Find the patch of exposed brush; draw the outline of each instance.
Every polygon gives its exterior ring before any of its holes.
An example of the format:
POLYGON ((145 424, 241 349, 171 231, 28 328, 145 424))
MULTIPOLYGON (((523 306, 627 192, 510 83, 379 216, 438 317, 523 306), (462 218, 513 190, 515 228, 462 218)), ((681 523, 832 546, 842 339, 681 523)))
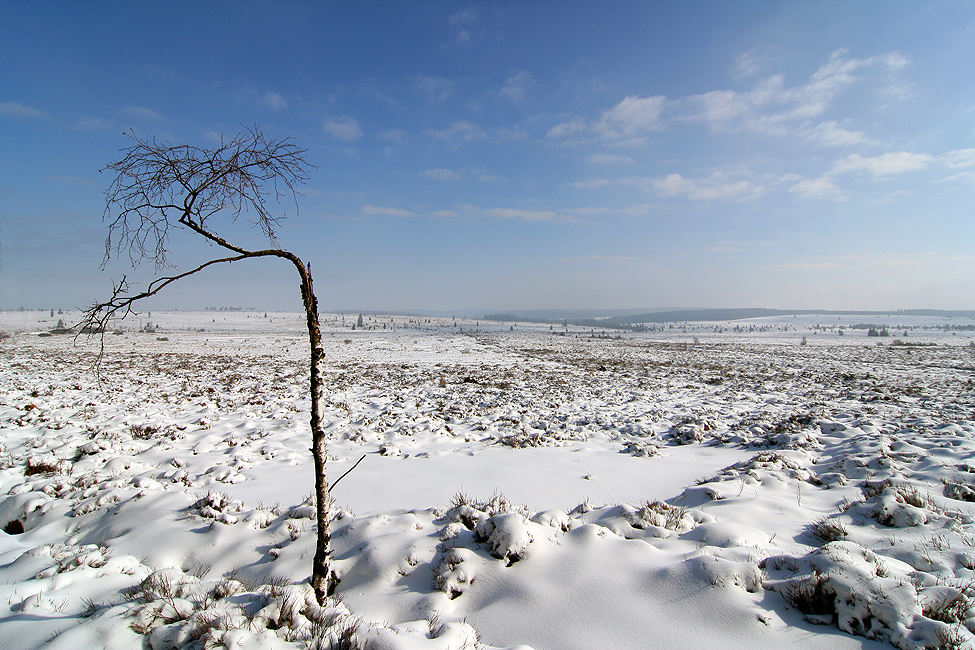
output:
POLYGON ((698 481, 699 484, 721 481, 737 480, 744 476, 757 480, 761 480, 760 471, 783 475, 788 478, 808 482, 814 485, 821 485, 819 478, 812 472, 804 467, 797 461, 781 453, 773 451, 762 451, 748 459, 734 464, 723 469, 713 476, 698 481))
POLYGON ((541 447, 550 445, 553 441, 549 437, 537 432, 532 433, 523 432, 498 439, 498 444, 516 449, 541 447))
POLYGON ((659 447, 654 443, 642 440, 631 440, 623 443, 623 447, 620 452, 628 454, 638 457, 652 457, 658 455, 659 451, 659 447))
POLYGON ((693 517, 689 515, 686 508, 674 505, 658 500, 644 502, 631 519, 631 525, 640 531, 648 526, 655 526, 682 534, 688 532, 696 526, 696 522, 693 517))
POLYGON ((844 524, 835 518, 828 517, 824 517, 810 524, 807 528, 807 534, 821 544, 825 544, 830 542, 844 540, 848 535, 848 530, 844 524))
POLYGON ((68 473, 68 466, 64 462, 49 456, 30 456, 26 462, 24 472, 25 476, 68 473))
POLYGON ((943 493, 946 497, 957 500, 968 502, 975 502, 975 487, 969 484, 943 479, 943 493))
POLYGON ((449 507, 443 518, 450 523, 459 523, 471 531, 482 521, 495 515, 513 513, 526 517, 530 516, 530 512, 525 505, 516 505, 509 501, 505 495, 496 492, 492 497, 486 500, 478 500, 462 492, 457 492, 450 500, 449 507))

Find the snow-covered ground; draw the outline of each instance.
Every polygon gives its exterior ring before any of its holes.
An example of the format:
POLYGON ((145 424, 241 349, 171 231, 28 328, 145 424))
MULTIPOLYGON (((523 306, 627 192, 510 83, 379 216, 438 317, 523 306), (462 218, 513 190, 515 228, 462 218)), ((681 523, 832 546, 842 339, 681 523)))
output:
POLYGON ((366 648, 385 649, 534 648, 538 650, 691 647, 774 648, 956 648, 972 646, 975 618, 975 346, 969 320, 894 316, 873 319, 892 336, 870 338, 854 316, 781 317, 726 323, 687 323, 647 333, 436 318, 367 315, 359 328, 354 315, 325 315, 330 478, 334 481, 362 460, 333 490, 334 567, 341 579, 336 600, 321 609, 307 587, 315 536, 307 390, 307 343, 301 314, 241 312, 156 312, 127 320, 106 337, 100 376, 91 367, 99 345, 48 331, 78 315, 4 311, 0 317, 0 430, 0 648, 366 648))

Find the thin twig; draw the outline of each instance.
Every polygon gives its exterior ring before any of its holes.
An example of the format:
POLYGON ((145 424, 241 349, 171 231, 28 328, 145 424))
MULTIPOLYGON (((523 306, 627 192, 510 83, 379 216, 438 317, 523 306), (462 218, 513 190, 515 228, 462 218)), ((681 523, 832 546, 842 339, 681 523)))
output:
POLYGON ((330 492, 334 491, 335 486, 344 478, 356 468, 366 457, 365 453, 351 468, 341 475, 338 479, 331 483, 329 490, 330 492))

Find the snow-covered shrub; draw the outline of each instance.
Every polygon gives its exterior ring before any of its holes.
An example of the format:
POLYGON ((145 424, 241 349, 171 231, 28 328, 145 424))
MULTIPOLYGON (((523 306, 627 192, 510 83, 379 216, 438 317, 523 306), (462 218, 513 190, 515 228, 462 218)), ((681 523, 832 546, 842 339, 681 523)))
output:
POLYGON ((768 558, 759 565, 773 576, 764 583, 765 588, 779 592, 789 605, 806 615, 810 621, 823 624, 833 623, 846 633, 874 639, 886 639, 899 648, 914 650, 918 647, 910 637, 923 615, 917 592, 907 575, 891 576, 886 564, 874 553, 852 542, 836 541, 826 544, 803 557, 777 556, 768 558), (783 573, 792 573, 791 577, 781 577, 783 573))
POLYGON ((685 445, 704 442, 707 439, 714 428, 713 423, 709 420, 705 418, 687 419, 677 423, 669 429, 668 434, 674 442, 680 445, 685 445))
POLYGON ((885 526, 899 528, 913 527, 925 524, 935 519, 943 517, 943 511, 930 495, 911 485, 902 483, 897 485, 889 479, 878 483, 864 482, 865 494, 864 501, 852 505, 849 509, 876 519, 879 523, 885 526))
POLYGON ((31 476, 41 474, 55 474, 70 473, 70 464, 60 460, 52 455, 32 455, 27 458, 24 472, 25 476, 31 476))
POLYGON ((534 540, 532 528, 539 527, 518 514, 509 513, 492 516, 479 523, 474 530, 475 540, 486 545, 491 555, 506 562, 510 566, 524 557, 528 547, 534 540))
POLYGON ((627 453, 639 457, 651 457, 656 456, 659 452, 659 447, 654 443, 642 440, 631 440, 623 443, 623 447, 620 453, 627 453))
POLYGON ((835 518, 823 517, 807 526, 809 536, 821 543, 827 543, 844 539, 848 536, 848 531, 845 525, 835 518))
POLYGON ((462 524, 468 529, 472 530, 481 522, 489 517, 496 515, 516 512, 527 518, 530 514, 525 506, 515 506, 503 494, 495 493, 490 499, 483 501, 476 500, 460 491, 451 498, 449 509, 443 518, 449 522, 462 524))
POLYGON ((239 519, 236 515, 230 513, 239 513, 243 508, 243 503, 238 500, 234 500, 224 493, 220 492, 208 492, 206 496, 202 498, 192 505, 192 509, 197 510, 200 516, 227 524, 233 524, 237 523, 239 519))
POLYGON ((663 501, 656 500, 644 502, 637 512, 632 524, 636 529, 641 529, 649 525, 667 529, 681 534, 692 530, 697 523, 684 507, 672 505, 663 501))
POLYGON ((975 603, 972 599, 974 586, 970 584, 963 589, 939 585, 923 588, 918 594, 924 616, 936 621, 951 624, 963 623, 975 616, 975 603))
POLYGON ((438 546, 438 555, 433 564, 432 571, 434 576, 433 587, 438 590, 448 595, 451 600, 461 596, 470 584, 474 582, 474 573, 467 568, 471 565, 464 566, 465 561, 473 556, 473 550, 455 547, 450 542, 438 546))
POLYGON ((757 480, 761 479, 761 472, 776 474, 789 478, 810 483, 814 485, 820 485, 821 483, 816 475, 797 461, 781 453, 772 451, 762 451, 747 460, 736 463, 723 469, 713 476, 700 480, 698 484, 720 481, 737 480, 744 476, 757 480))
POLYGON ((952 481, 945 481, 943 491, 944 495, 949 498, 969 502, 975 502, 975 487, 965 484, 952 481))

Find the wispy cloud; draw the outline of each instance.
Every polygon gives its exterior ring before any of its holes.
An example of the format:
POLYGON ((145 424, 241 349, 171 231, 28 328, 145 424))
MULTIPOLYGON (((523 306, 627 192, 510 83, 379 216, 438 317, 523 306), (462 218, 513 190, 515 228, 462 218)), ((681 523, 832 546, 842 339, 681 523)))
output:
POLYGON ((627 264, 631 262, 632 258, 616 255, 608 255, 595 254, 581 257, 565 257, 557 258, 558 262, 566 264, 627 264))
POLYGON ((391 142, 395 144, 402 145, 409 142, 409 137, 406 131, 401 129, 389 129, 376 134, 377 138, 391 142))
POLYGON ((818 146, 827 147, 846 147, 864 144, 878 144, 859 131, 851 131, 842 127, 835 121, 825 121, 814 126, 801 128, 803 139, 818 146))
MULTIPOLYGON (((616 105, 602 111, 598 118, 590 119, 580 116, 570 116, 549 129, 547 136, 554 139, 591 139, 614 145, 644 146, 651 134, 675 123, 703 123, 713 132, 750 132, 772 137, 797 137, 809 144, 819 147, 846 147, 877 143, 860 131, 850 129, 835 120, 822 120, 823 116, 834 104, 838 93, 862 80, 861 74, 869 70, 898 71, 909 63, 907 58, 895 52, 864 58, 849 57, 846 50, 838 50, 801 85, 788 85, 783 74, 777 74, 760 79, 748 90, 720 89, 673 99, 661 95, 647 96, 628 95, 616 105)), ((740 55, 734 67, 742 76, 750 76, 766 65, 766 60, 753 52, 740 55)))
POLYGON ((882 177, 916 171, 929 167, 935 160, 934 156, 927 154, 902 151, 886 153, 873 157, 864 157, 859 154, 852 154, 836 162, 831 169, 831 174, 839 174, 865 171, 876 177, 882 177))
POLYGON ((159 123, 168 121, 167 117, 161 113, 150 108, 139 106, 125 106, 117 112, 125 119, 143 122, 150 122, 159 123))
POLYGON ((846 197, 844 193, 829 177, 819 177, 811 179, 804 179, 790 186, 788 191, 792 193, 796 194, 805 199, 838 199, 846 197))
POLYGON ((975 148, 956 150, 948 152, 942 156, 942 161, 945 166, 950 169, 965 169, 975 167, 975 148))
POLYGON ((348 142, 354 141, 363 136, 363 133, 358 121, 350 116, 326 117, 323 123, 323 128, 326 133, 338 139, 348 142))
POLYGON ((93 131, 105 130, 114 127, 114 124, 110 121, 101 118, 90 116, 84 116, 75 122, 75 128, 82 130, 93 131))
POLYGON ((14 101, 9 101, 5 102, 0 102, 0 116, 9 118, 24 119, 44 119, 49 117, 48 113, 39 109, 14 101))
POLYGON ((529 91, 536 85, 536 81, 530 73, 521 69, 507 78, 499 92, 500 95, 515 104, 521 103, 527 96, 529 91))
POLYGON ((259 104, 264 107, 276 111, 281 111, 286 109, 288 104, 284 97, 276 92, 267 91, 262 95, 260 97, 259 104))
POLYGON ((477 18, 476 12, 470 8, 465 9, 457 12, 449 16, 448 21, 451 25, 466 24, 470 24, 475 22, 477 18))
POLYGON ((620 165, 631 164, 635 161, 632 157, 617 154, 601 153, 589 156, 588 160, 591 164, 602 165, 620 165))
POLYGON ((509 220, 513 219, 532 222, 541 221, 551 221, 562 220, 558 212, 547 210, 532 210, 505 208, 493 208, 482 211, 487 215, 493 217, 509 220))
POLYGON ((663 96, 642 97, 634 96, 628 96, 619 103, 613 107, 603 112, 593 128, 604 140, 628 144, 641 144, 645 141, 644 137, 650 132, 662 128, 661 115, 665 100, 663 96))
POLYGON ((416 79, 415 87, 432 102, 439 103, 446 101, 454 92, 454 84, 451 80, 443 78, 426 76, 421 76, 416 79))
POLYGON ((688 178, 675 173, 664 177, 651 180, 649 185, 652 190, 662 197, 682 196, 695 201, 704 201, 708 202, 734 200, 751 200, 762 196, 767 192, 765 187, 747 180, 738 180, 730 179, 719 171, 708 177, 688 178))
POLYGON ((384 207, 368 204, 362 207, 362 214, 369 216, 414 217, 424 216, 434 218, 488 218, 512 221, 576 223, 581 220, 568 210, 507 208, 506 207, 486 208, 469 204, 460 204, 452 206, 448 209, 435 210, 420 214, 410 210, 392 207, 384 207))
POLYGON ((734 178, 722 172, 716 172, 708 176, 698 177, 686 177, 678 173, 674 173, 657 177, 630 177, 619 179, 595 179, 573 183, 572 186, 581 189, 600 189, 611 186, 626 186, 635 187, 654 194, 662 198, 683 198, 694 201, 714 202, 719 201, 744 201, 756 199, 766 194, 768 189, 765 185, 742 178, 734 178))
POLYGON ((416 213, 408 210, 397 208, 376 206, 369 204, 362 207, 362 214, 369 216, 379 216, 402 217, 407 218, 416 216, 416 213))
POLYGON ((850 58, 847 51, 842 49, 833 52, 828 61, 817 69, 804 84, 792 86, 786 84, 784 75, 779 74, 762 79, 747 91, 717 90, 686 97, 675 102, 680 121, 700 121, 714 131, 738 131, 745 130, 772 136, 786 136, 797 133, 812 143, 824 146, 841 146, 866 142, 866 135, 844 129, 832 120, 817 125, 816 121, 832 106, 839 92, 861 80, 857 73, 870 69, 880 69, 892 72, 899 70, 910 62, 907 58, 895 52, 864 58, 850 58))
POLYGON ((772 248, 777 245, 773 242, 764 240, 762 241, 724 241, 718 242, 706 248, 707 251, 714 253, 723 254, 727 256, 731 256, 736 253, 753 253, 762 249, 772 248))
POLYGON ((436 169, 421 170, 420 175, 426 178, 443 181, 456 180, 461 177, 460 173, 447 169, 440 168, 436 169))
POLYGON ((773 270, 841 270, 845 272, 854 272, 867 270, 882 271, 912 269, 943 269, 945 265, 951 265, 961 269, 975 270, 975 255, 947 254, 931 251, 921 251, 914 253, 876 253, 867 251, 835 255, 826 258, 811 258, 770 265, 764 267, 773 270))
POLYGON ((471 142, 485 139, 486 135, 482 130, 472 123, 468 121, 458 121, 453 123, 447 128, 440 130, 428 130, 424 132, 437 139, 448 141, 456 141, 471 142))
POLYGON ((548 131, 547 136, 554 139, 563 138, 579 135, 587 130, 587 123, 582 117, 576 116, 568 120, 557 124, 548 131))
POLYGON ((736 78, 741 78, 756 75, 768 65, 768 59, 765 55, 759 54, 755 48, 746 52, 739 54, 735 61, 733 69, 736 78))
POLYGON ((572 116, 549 129, 547 137, 555 139, 564 139, 586 136, 612 146, 640 146, 646 143, 648 134, 663 128, 662 113, 667 99, 662 96, 641 97, 634 95, 628 95, 616 105, 602 111, 598 119, 589 121, 580 116, 572 116))

